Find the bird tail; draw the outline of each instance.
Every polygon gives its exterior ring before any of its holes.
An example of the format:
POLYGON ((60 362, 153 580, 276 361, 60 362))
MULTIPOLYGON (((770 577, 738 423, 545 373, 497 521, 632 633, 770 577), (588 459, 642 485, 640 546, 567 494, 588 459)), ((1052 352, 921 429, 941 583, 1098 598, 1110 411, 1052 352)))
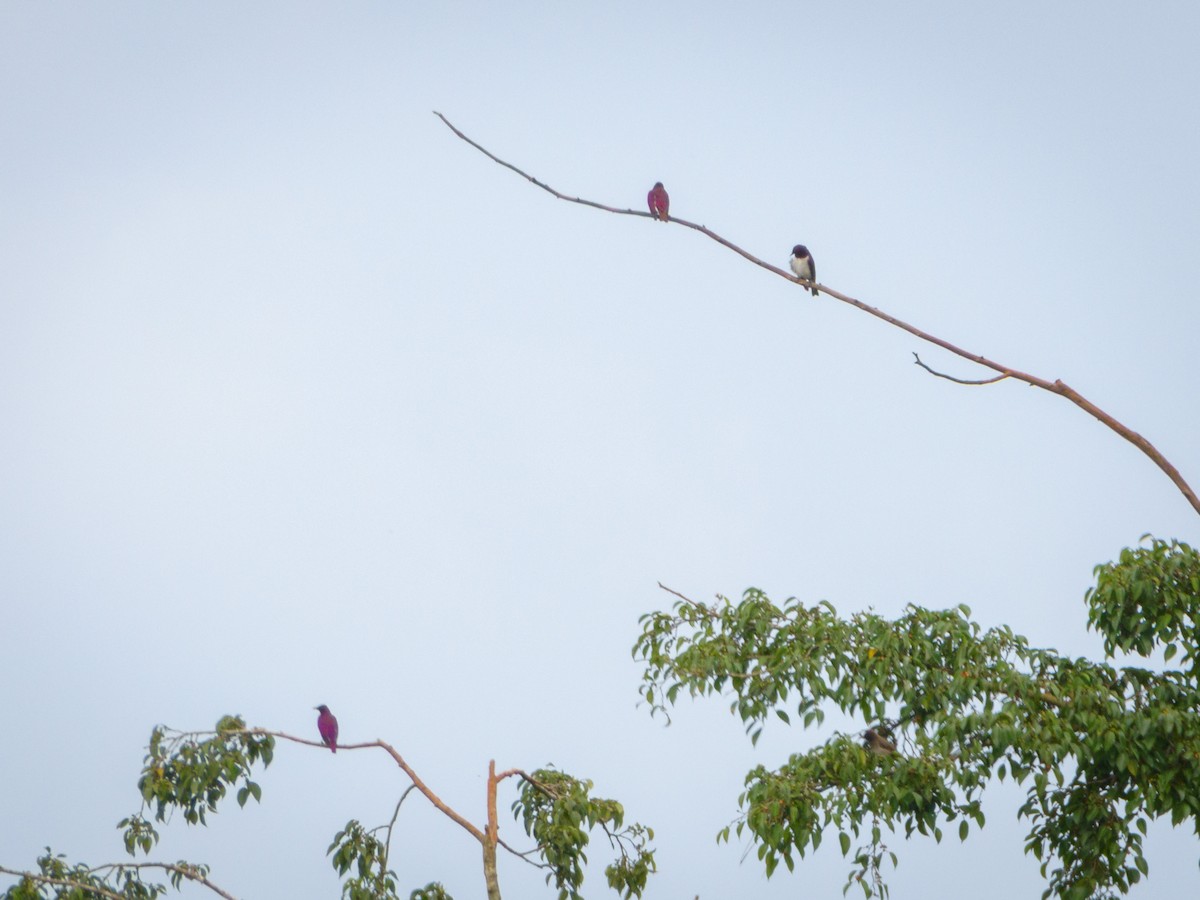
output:
POLYGON ((818 297, 818 290, 814 283, 809 287, 814 297, 818 297))

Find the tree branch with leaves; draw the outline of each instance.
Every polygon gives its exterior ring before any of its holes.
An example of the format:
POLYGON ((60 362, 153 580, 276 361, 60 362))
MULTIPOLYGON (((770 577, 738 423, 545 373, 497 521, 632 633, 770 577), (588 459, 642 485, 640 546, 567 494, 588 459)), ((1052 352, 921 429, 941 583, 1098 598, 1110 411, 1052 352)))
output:
POLYGON ((1104 663, 1066 657, 1034 646, 1005 627, 983 630, 965 605, 938 612, 911 606, 894 620, 869 611, 843 617, 826 600, 810 606, 793 599, 778 607, 761 590, 749 589, 737 604, 721 597, 709 605, 682 598, 669 610, 645 615, 633 655, 645 665, 641 695, 653 714, 666 714, 683 697, 725 696, 754 743, 771 720, 820 728, 829 709, 859 719, 864 730, 839 734, 773 768, 758 766, 746 775, 739 819, 718 833, 727 842, 733 832, 754 842, 768 875, 819 848, 826 830, 835 829, 844 856, 859 839, 848 887, 858 882, 867 897, 888 895, 880 873, 883 830, 943 838, 943 829, 956 821, 960 840, 986 823, 981 801, 987 785, 1010 778, 1027 788, 1019 816, 1030 823, 1024 848, 1039 860, 1051 896, 1081 899, 1127 889, 1150 871, 1141 848, 1148 820, 1161 817, 1200 827, 1200 554, 1185 543, 1149 538, 1096 570, 1097 584, 1086 593, 1089 626, 1102 634, 1108 653, 1104 663), (1117 651, 1180 658, 1181 667, 1158 673, 1108 662, 1117 651))

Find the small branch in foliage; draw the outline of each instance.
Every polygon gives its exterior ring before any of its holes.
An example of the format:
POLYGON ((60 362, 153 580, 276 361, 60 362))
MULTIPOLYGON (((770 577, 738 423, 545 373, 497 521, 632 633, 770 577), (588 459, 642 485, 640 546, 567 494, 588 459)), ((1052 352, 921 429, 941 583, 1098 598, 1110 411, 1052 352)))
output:
POLYGON ((85 885, 79 882, 66 879, 59 879, 30 872, 11 869, 0 866, 0 873, 16 876, 16 877, 47 885, 79 889, 115 900, 125 900, 124 896, 94 885, 85 885))

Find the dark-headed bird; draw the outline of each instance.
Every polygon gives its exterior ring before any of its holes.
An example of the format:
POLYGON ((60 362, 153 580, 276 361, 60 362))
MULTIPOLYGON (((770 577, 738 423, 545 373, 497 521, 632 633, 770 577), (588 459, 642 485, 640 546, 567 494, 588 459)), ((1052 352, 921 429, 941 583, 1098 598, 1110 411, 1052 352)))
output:
POLYGON ((668 221, 669 197, 662 183, 657 181, 654 186, 649 192, 647 197, 649 209, 653 218, 664 221, 668 221))
POLYGON ((323 742, 330 747, 332 752, 336 754, 338 731, 338 723, 336 718, 325 704, 315 707, 319 712, 317 723, 318 731, 323 742))
POLYGON ((815 264, 812 256, 804 245, 795 245, 789 262, 793 273, 799 278, 809 282, 811 291, 814 296, 819 295, 816 287, 815 264))

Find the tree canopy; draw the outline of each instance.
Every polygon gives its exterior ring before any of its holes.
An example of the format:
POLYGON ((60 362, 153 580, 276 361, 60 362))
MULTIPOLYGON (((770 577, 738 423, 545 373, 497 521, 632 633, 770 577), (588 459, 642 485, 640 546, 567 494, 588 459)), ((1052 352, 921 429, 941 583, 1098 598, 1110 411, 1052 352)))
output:
POLYGON ((754 742, 771 719, 819 728, 830 708, 862 721, 863 731, 833 734, 809 752, 795 754, 773 769, 759 765, 746 775, 740 817, 718 837, 749 834, 768 875, 819 847, 825 834, 836 830, 843 855, 859 840, 848 885, 858 882, 867 896, 888 895, 880 868, 885 856, 885 831, 929 835, 939 842, 954 822, 961 840, 985 823, 982 794, 992 779, 1012 779, 1028 788, 1019 815, 1029 823, 1024 849, 1041 860, 1048 894, 1072 900, 1123 892, 1150 871, 1141 849, 1148 819, 1163 817, 1200 831, 1200 690, 1196 675, 1200 639, 1200 555, 1186 543, 1149 538, 1096 570, 1096 585, 1086 593, 1088 624, 1103 636, 1108 657, 1099 663, 1036 647, 1007 627, 982 629, 965 605, 939 612, 910 605, 904 615, 891 620, 869 611, 842 616, 827 601, 808 606, 792 598, 777 606, 761 590, 749 589, 737 603, 722 597, 710 605, 681 598, 668 610, 647 615, 633 654, 646 665, 641 692, 652 713, 665 715, 680 697, 726 696, 754 742), (1111 662, 1121 651, 1178 660, 1182 667, 1158 672, 1111 662))

